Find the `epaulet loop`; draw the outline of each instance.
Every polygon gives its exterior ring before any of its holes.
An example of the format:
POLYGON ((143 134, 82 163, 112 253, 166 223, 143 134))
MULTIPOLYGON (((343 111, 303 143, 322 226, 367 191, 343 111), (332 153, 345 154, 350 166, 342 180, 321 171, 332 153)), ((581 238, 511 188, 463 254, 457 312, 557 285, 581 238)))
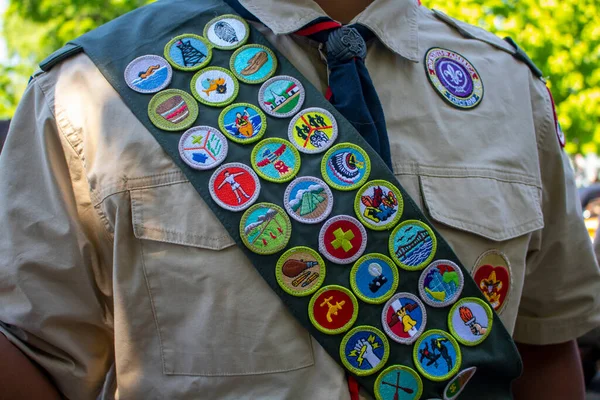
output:
POLYGON ((535 76, 543 80, 543 73, 535 64, 531 59, 517 44, 511 37, 506 37, 503 39, 514 47, 516 52, 513 54, 515 58, 525 63, 530 69, 535 76))
POLYGON ((68 43, 63 47, 54 52, 39 64, 40 69, 45 72, 49 71, 53 66, 70 57, 83 51, 83 48, 79 45, 71 43, 68 43))

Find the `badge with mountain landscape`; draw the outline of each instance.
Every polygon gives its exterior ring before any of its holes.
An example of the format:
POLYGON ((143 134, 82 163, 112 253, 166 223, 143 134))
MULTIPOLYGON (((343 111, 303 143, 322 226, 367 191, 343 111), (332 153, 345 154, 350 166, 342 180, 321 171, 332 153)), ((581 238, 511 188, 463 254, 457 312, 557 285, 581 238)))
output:
POLYGON ((333 195, 330 189, 324 181, 314 177, 307 176, 296 179, 290 183, 285 192, 284 197, 284 205, 289 215, 296 220, 303 223, 312 224, 318 223, 326 219, 331 212, 333 205, 333 195))

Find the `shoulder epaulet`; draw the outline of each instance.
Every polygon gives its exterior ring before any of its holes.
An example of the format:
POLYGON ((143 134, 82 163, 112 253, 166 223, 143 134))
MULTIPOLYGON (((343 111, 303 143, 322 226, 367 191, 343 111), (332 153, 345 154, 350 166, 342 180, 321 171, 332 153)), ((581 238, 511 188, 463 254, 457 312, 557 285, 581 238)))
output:
POLYGON ((53 66, 70 57, 78 53, 83 51, 82 47, 78 45, 71 43, 67 43, 65 46, 59 49, 43 60, 39 65, 40 69, 45 72, 49 71, 53 66))
POLYGON ((505 37, 504 40, 513 46, 515 49, 514 57, 523 62, 529 67, 534 75, 542 80, 543 73, 535 64, 531 59, 516 43, 511 37, 505 37))

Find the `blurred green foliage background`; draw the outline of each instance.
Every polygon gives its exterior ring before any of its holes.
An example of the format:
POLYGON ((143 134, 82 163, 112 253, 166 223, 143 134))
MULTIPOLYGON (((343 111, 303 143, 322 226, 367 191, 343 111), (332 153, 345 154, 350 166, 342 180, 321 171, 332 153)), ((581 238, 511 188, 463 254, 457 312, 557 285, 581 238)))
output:
MULTIPOLYGON (((559 119, 567 137, 567 152, 598 153, 600 148, 600 25, 596 21, 600 11, 600 0, 422 0, 425 6, 438 9, 454 17, 489 30, 502 37, 511 36, 531 57, 547 78, 557 104, 559 119)), ((0 118, 10 118, 30 75, 39 61, 71 39, 122 14, 145 4, 152 0, 9 0, 9 5, 3 19, 3 35, 6 39, 10 58, 8 62, 0 66, 0 118)))

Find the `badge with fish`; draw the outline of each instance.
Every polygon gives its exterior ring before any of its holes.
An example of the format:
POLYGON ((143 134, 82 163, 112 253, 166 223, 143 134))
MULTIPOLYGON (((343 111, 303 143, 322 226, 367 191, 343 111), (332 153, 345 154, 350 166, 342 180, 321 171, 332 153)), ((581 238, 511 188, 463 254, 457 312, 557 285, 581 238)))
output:
POLYGON ((237 96, 239 89, 239 84, 237 80, 229 70, 219 67, 208 67, 203 69, 194 75, 191 81, 191 91, 195 98, 201 103, 209 106, 220 107, 227 105, 233 102, 237 96))
POLYGON ((171 65, 162 57, 155 55, 146 55, 137 58, 130 62, 125 71, 124 75, 127 85, 133 90, 140 93, 156 93, 170 85, 173 73, 171 65))
POLYGON ((174 89, 169 89, 157 93, 150 101, 148 107, 148 115, 153 124, 159 128, 168 131, 177 131, 189 128, 195 121, 198 115, 198 105, 192 96, 182 90, 174 89))
POLYGON ((206 24, 203 35, 211 44, 214 47, 221 50, 232 50, 246 43, 249 36, 250 30, 246 21, 237 15, 227 14, 225 15, 221 15, 213 19, 206 24))
POLYGON ((325 278, 326 268, 325 263, 321 256, 314 250, 308 247, 300 246, 289 249, 279 259, 276 266, 276 278, 280 286, 285 292, 294 296, 306 296, 311 294, 318 290, 323 283, 325 278))

